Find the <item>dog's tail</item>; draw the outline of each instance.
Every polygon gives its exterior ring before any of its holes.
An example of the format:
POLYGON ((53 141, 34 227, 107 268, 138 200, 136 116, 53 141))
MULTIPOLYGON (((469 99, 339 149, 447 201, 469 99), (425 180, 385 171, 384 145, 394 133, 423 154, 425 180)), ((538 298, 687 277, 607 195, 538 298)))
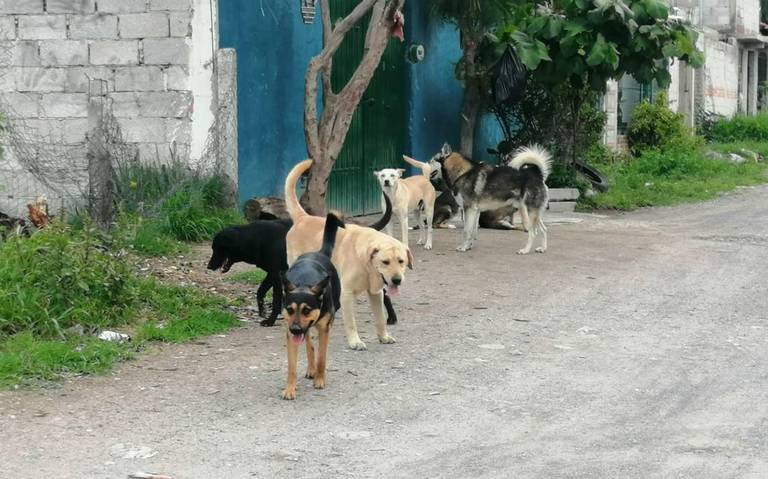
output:
POLYGON ((284 195, 285 195, 286 207, 291 218, 295 223, 298 218, 309 215, 300 205, 296 192, 296 185, 300 176, 309 169, 312 164, 312 160, 308 159, 296 165, 289 173, 286 179, 284 195))
POLYGON ((429 179, 432 173, 432 169, 430 165, 426 163, 418 161, 406 155, 403 155, 403 160, 407 163, 421 170, 423 176, 429 179))
POLYGON ((533 145, 528 147, 523 147, 517 150, 509 164, 509 166, 516 169, 520 169, 524 165, 529 165, 537 167, 540 171, 545 181, 550 173, 551 165, 551 155, 542 147, 538 145, 533 145))
POLYGON ((326 221, 324 229, 321 253, 330 258, 332 255, 335 243, 338 228, 345 228, 344 222, 332 213, 326 215, 326 221))
POLYGON ((391 219, 392 211, 392 206, 391 201, 386 193, 382 191, 383 196, 385 203, 385 210, 382 217, 376 222, 368 226, 374 229, 380 231, 388 224, 391 219))

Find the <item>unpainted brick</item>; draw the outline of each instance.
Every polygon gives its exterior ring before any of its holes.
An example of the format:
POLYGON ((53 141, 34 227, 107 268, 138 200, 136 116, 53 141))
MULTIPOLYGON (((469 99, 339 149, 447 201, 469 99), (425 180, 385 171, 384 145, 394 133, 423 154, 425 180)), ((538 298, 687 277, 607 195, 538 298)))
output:
POLYGON ((170 35, 173 37, 187 37, 191 36, 191 23, 192 13, 187 11, 188 12, 170 12, 170 35))
POLYGON ((89 79, 95 80, 97 79, 106 80, 110 91, 114 89, 114 74, 112 69, 108 67, 94 66, 89 66, 85 67, 72 67, 66 68, 66 88, 62 91, 71 92, 89 92, 89 79))
POLYGON ((4 41, 13 40, 16 38, 16 25, 15 18, 11 16, 4 16, 0 18, 0 41, 4 41))
POLYGON ((40 58, 43 65, 55 66, 62 65, 86 65, 88 62, 88 43, 84 40, 60 40, 56 41, 40 41, 40 58))
POLYGON ((86 39, 90 40, 97 39, 117 39, 117 17, 113 15, 99 14, 89 15, 72 16, 70 21, 69 36, 72 39, 86 39))
POLYGON ((119 16, 119 29, 121 38, 142 38, 165 37, 169 37, 169 25, 168 14, 161 12, 129 14, 119 16))
POLYGON ((119 120, 119 122, 125 141, 131 143, 164 143, 166 140, 166 130, 165 119, 157 118, 125 118, 119 120))
POLYGON ((17 14, 43 13, 44 9, 43 0, 0 0, 0 15, 17 14))
POLYGON ((98 0, 98 8, 100 12, 107 13, 138 13, 146 11, 146 0, 98 0))
POLYGON ((175 90, 184 91, 189 90, 189 76, 187 71, 187 67, 181 66, 169 66, 166 70, 166 90, 175 90))
POLYGON ((96 41, 91 43, 89 56, 90 64, 95 65, 125 65, 138 64, 138 41, 134 40, 119 40, 115 41, 96 41))
POLYGON ((144 64, 166 64, 187 65, 189 56, 189 46, 183 38, 165 38, 163 39, 147 39, 143 41, 144 51, 144 64))
POLYGON ((16 67, 12 72, 10 76, 15 78, 15 89, 20 92, 64 92, 67 86, 67 69, 63 68, 23 67, 16 67))
POLYGON ((50 93, 43 95, 41 106, 42 117, 53 118, 80 118, 87 117, 87 112, 88 98, 86 93, 50 93))
POLYGON ((38 48, 38 43, 34 41, 18 41, 14 42, 0 42, 0 52, 4 52, 1 59, 7 61, 9 66, 40 66, 40 58, 38 48))
POLYGON ((109 95, 109 100, 113 115, 119 118, 134 118, 139 116, 139 106, 137 94, 134 92, 114 92, 109 95))
POLYGON ((139 103, 139 111, 141 116, 150 117, 183 118, 187 118, 191 116, 192 102, 192 95, 188 92, 147 92, 138 95, 139 103))
POLYGON ((189 144, 191 141, 191 120, 187 119, 166 119, 166 141, 170 143, 174 142, 178 144, 189 144))
POLYGON ((81 119, 31 119, 25 120, 23 126, 23 134, 44 143, 72 145, 84 143, 88 125, 86 118, 81 119))
POLYGON ((41 95, 37 93, 4 92, 6 93, 0 93, 0 99, 5 109, 4 113, 17 118, 35 118, 39 116, 39 108, 41 100, 41 95))
POLYGON ((27 15, 18 17, 18 38, 23 39, 35 40, 54 39, 66 39, 66 15, 27 15))
POLYGON ((192 7, 191 0, 150 0, 150 10, 169 10, 184 11, 191 10, 192 7))
POLYGON ((134 67, 123 67, 115 69, 115 91, 159 91, 164 89, 164 82, 163 73, 160 67, 154 66, 138 66, 134 67))
POLYGON ((46 11, 49 13, 77 13, 82 14, 93 13, 95 10, 95 0, 46 0, 46 11))

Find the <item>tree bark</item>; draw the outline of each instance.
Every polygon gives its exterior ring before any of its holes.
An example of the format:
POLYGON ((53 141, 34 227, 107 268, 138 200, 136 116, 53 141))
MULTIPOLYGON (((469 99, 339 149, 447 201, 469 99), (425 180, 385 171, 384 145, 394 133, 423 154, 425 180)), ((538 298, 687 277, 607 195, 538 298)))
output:
POLYGON ((477 42, 465 35, 466 41, 463 41, 464 60, 465 70, 465 89, 461 114, 460 135, 460 153, 467 157, 471 157, 473 153, 474 139, 474 135, 481 102, 480 84, 476 72, 476 64, 477 42))
POLYGON ((341 150, 355 111, 378 66, 389 39, 395 12, 403 6, 405 0, 364 0, 329 32, 331 25, 328 0, 321 0, 324 32, 324 47, 320 54, 311 60, 305 78, 305 102, 304 123, 308 154, 314 161, 309 173, 309 181, 300 201, 311 214, 322 214, 325 210, 326 189, 333 166, 341 150), (366 35, 363 58, 349 81, 339 93, 333 93, 331 85, 332 57, 341 44, 347 32, 372 9, 372 14, 366 35), (324 107, 319 119, 317 109, 317 86, 320 73, 322 75, 324 107))

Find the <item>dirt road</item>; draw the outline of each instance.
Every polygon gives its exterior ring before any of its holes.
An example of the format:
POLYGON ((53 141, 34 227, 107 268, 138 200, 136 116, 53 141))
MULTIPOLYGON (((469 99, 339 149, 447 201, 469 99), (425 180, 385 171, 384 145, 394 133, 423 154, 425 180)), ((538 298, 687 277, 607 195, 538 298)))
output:
POLYGON ((417 263, 396 303, 402 321, 390 331, 398 341, 395 345, 378 345, 365 305, 360 330, 370 349, 359 353, 346 348, 340 323, 333 332, 328 389, 313 391, 309 380, 301 380, 296 402, 278 399, 285 380, 286 361, 279 328, 264 329, 252 323, 227 335, 194 344, 161 347, 105 376, 73 379, 55 390, 0 392, 0 469, 7 478, 123 478, 133 471, 158 471, 179 479, 271 477, 567 478, 768 478, 768 187, 747 189, 707 204, 655 209, 609 217, 577 215, 578 223, 552 225, 549 253, 522 257, 513 253, 525 242, 522 232, 481 231, 477 249, 461 255, 453 250, 460 240, 458 231, 436 230, 434 251, 415 250, 417 263))

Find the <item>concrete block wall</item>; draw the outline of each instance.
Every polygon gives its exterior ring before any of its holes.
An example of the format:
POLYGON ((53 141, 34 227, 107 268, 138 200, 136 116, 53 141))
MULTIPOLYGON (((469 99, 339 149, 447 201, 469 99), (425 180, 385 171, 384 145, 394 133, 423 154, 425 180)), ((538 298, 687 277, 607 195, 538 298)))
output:
POLYGON ((734 35, 759 35, 760 11, 760 0, 702 0, 701 4, 702 8, 702 21, 705 26, 712 28, 722 33, 734 35))
MULTIPOLYGON (((194 12, 196 8, 210 17, 210 0, 0 0, 0 111, 17 119, 37 142, 55 144, 70 157, 72 168, 82 168, 85 164, 83 145, 87 128, 88 78, 107 81, 108 94, 125 139, 136 146, 143 155, 167 159, 170 146, 185 160, 190 154, 194 95, 190 71, 194 12)), ((211 51, 213 32, 207 30, 207 50, 211 51)), ((5 166, 15 154, 11 152, 6 155, 5 166)), ((212 84, 203 84, 203 88, 212 89, 212 84)))
POLYGON ((698 101, 703 101, 704 110, 726 116, 732 116, 738 111, 739 93, 739 66, 740 56, 738 46, 719 40, 718 36, 712 32, 702 39, 703 50, 706 60, 705 64, 701 70, 702 95, 698 101))

